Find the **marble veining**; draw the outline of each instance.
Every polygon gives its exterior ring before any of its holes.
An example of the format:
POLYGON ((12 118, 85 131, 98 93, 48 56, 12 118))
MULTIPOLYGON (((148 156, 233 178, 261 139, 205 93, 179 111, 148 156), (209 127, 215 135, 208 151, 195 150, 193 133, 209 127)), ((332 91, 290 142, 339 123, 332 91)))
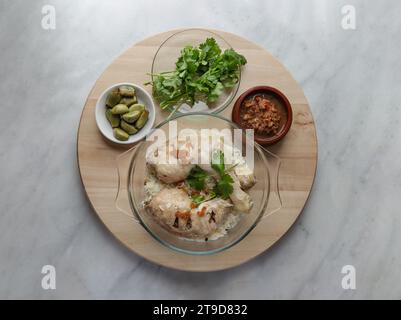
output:
POLYGON ((401 3, 395 0, 377 1, 306 0, 202 1, 191 3, 191 8, 182 10, 186 2, 180 0, 158 1, 93 1, 50 1, 0 0, 0 93, 2 98, 0 105, 0 177, 2 184, 0 199, 0 298, 77 299, 127 298, 209 298, 314 299, 401 298, 401 172, 401 107, 401 44, 399 40, 401 3), (76 134, 83 105, 94 82, 111 61, 130 45, 150 35, 170 29, 190 26, 211 27, 242 35, 265 47, 283 63, 300 83, 310 103, 316 123, 319 146, 318 170, 312 194, 303 213, 289 233, 273 248, 249 263, 228 271, 202 274, 173 271, 147 262, 121 246, 104 228, 93 213, 83 193, 76 163, 76 134), (41 267, 47 264, 55 265, 57 272, 57 289, 44 291, 41 286, 41 267), (341 7, 348 2, 356 8, 357 30, 344 30, 341 26, 341 7), (43 4, 52 4, 56 10, 56 30, 46 32, 41 26, 43 4), (343 290, 341 268, 349 264, 356 267, 357 290, 343 290))

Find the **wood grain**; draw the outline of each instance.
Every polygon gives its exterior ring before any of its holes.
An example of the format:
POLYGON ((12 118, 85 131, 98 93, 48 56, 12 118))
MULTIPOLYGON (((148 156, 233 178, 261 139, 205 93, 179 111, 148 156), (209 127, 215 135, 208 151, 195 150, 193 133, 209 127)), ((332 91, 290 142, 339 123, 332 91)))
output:
MULTIPOLYGON (((78 133, 77 152, 79 168, 83 185, 93 209, 110 232, 130 250, 150 261, 171 268, 190 271, 209 271, 225 269, 240 265, 265 251, 284 235, 300 214, 309 196, 315 175, 317 162, 317 141, 313 117, 302 90, 282 64, 263 48, 241 37, 228 33, 214 30, 229 42, 235 50, 246 56, 248 63, 244 69, 239 90, 233 102, 222 114, 231 120, 232 106, 238 96, 248 88, 258 85, 266 85, 276 87, 287 96, 293 107, 293 123, 290 131, 284 140, 269 149, 283 160, 279 180, 283 206, 281 210, 261 220, 257 226, 243 241, 224 252, 208 256, 195 256, 178 253, 167 248, 157 242, 138 224, 115 208, 115 199, 118 188, 118 176, 115 158, 127 148, 113 145, 104 140, 95 124, 95 104, 103 90, 115 83, 122 82, 132 82, 140 85, 149 80, 146 74, 150 71, 153 57, 160 44, 177 29, 168 32, 156 35, 142 41, 127 50, 110 65, 99 78, 91 91, 83 109, 78 133)), ((158 110, 155 123, 158 123, 167 116, 158 110)))

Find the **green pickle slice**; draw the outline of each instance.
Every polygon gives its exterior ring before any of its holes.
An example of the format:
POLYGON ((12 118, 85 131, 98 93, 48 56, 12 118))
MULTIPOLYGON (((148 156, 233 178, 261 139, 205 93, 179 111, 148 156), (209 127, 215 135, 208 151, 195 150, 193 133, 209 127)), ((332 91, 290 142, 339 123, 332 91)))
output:
POLYGON ((136 120, 135 126, 137 129, 141 129, 145 125, 148 120, 149 112, 146 110, 144 110, 141 114, 137 121, 136 120))
POLYGON ((133 125, 128 123, 123 120, 121 120, 121 122, 120 127, 126 132, 130 135, 134 134, 138 132, 137 128, 133 125))
POLYGON ((127 141, 129 138, 129 134, 122 129, 120 128, 115 128, 113 129, 114 137, 117 139, 121 141, 127 141))

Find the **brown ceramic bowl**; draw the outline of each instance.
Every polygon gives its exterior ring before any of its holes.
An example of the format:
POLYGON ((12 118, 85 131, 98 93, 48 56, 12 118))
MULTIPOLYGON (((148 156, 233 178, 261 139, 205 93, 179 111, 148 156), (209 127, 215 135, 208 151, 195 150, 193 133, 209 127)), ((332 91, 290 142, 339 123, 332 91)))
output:
POLYGON ((243 128, 241 118, 241 110, 242 110, 244 101, 257 95, 262 95, 272 100, 279 110, 283 119, 277 134, 267 135, 269 134, 257 134, 255 131, 254 137, 255 141, 261 145, 271 145, 276 143, 285 137, 289 130, 291 126, 292 122, 292 109, 291 105, 289 101, 283 93, 276 89, 272 87, 266 86, 257 86, 249 89, 242 94, 240 96, 236 101, 233 108, 232 113, 232 119, 239 127, 243 128))

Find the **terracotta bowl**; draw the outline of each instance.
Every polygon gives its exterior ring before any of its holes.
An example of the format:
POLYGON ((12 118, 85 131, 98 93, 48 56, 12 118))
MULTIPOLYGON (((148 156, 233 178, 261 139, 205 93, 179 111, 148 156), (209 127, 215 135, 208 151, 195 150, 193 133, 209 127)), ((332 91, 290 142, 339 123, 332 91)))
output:
POLYGON ((240 113, 243 106, 243 102, 247 99, 255 95, 260 94, 265 94, 269 95, 273 97, 280 103, 282 112, 285 112, 286 116, 286 121, 280 128, 277 134, 269 136, 270 135, 261 135, 255 133, 254 137, 255 141, 261 145, 270 145, 274 144, 283 139, 290 129, 292 122, 292 108, 290 103, 286 96, 281 92, 277 89, 272 87, 266 86, 257 86, 249 89, 239 96, 234 105, 232 112, 232 121, 242 128, 241 122, 240 113))

